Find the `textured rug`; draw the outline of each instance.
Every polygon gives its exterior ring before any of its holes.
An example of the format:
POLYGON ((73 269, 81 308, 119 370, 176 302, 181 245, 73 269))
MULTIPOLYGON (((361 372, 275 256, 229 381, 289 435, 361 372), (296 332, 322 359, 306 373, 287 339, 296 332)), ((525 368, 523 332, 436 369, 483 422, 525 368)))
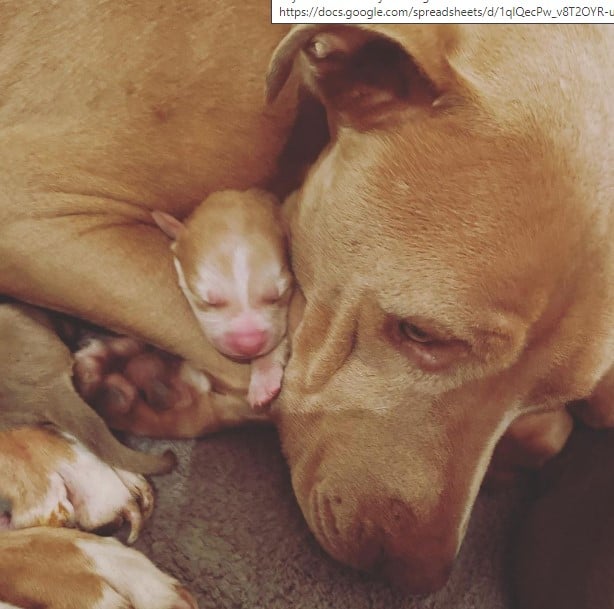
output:
POLYGON ((426 597, 409 597, 391 589, 383 583, 339 565, 322 551, 308 530, 293 496, 287 468, 280 451, 276 434, 273 429, 248 428, 187 442, 159 442, 140 440, 135 444, 144 449, 160 450, 170 446, 180 458, 179 468, 173 474, 155 479, 158 494, 156 511, 137 546, 158 565, 184 582, 196 596, 202 609, 511 609, 507 576, 508 544, 514 537, 514 528, 524 501, 525 489, 483 494, 478 499, 466 539, 449 583, 439 593, 426 597))

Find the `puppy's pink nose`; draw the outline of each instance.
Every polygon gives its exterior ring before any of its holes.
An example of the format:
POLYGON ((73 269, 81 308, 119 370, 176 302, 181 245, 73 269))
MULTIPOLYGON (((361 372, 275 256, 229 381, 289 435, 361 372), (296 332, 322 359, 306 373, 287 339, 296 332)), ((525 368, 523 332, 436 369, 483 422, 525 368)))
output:
POLYGON ((247 332, 237 332, 226 335, 226 341, 231 350, 243 356, 255 356, 263 349, 267 341, 268 337, 266 332, 259 330, 255 330, 247 332))

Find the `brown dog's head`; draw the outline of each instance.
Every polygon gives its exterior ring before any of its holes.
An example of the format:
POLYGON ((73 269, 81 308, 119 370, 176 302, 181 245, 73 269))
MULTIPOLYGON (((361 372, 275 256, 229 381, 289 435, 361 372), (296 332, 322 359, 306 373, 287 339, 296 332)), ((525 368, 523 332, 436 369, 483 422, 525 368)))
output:
POLYGON ((301 292, 294 301, 295 332, 281 396, 275 408, 296 494, 308 522, 321 544, 336 558, 359 568, 380 570, 414 592, 435 590, 445 582, 463 537, 471 508, 496 442, 514 417, 532 410, 557 407, 572 399, 587 396, 612 362, 613 251, 606 231, 612 231, 610 146, 604 142, 612 126, 607 32, 589 29, 420 26, 298 26, 281 42, 273 58, 268 83, 273 99, 293 69, 326 107, 333 140, 310 172, 293 208, 291 223, 293 265, 301 292))

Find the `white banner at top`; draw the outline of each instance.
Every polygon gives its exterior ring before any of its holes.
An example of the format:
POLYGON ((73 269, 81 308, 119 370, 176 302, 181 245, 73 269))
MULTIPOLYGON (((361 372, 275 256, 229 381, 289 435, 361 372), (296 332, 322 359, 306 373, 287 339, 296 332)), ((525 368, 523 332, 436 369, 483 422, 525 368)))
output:
POLYGON ((568 0, 552 1, 516 0, 435 0, 272 0, 272 22, 290 24, 320 23, 339 24, 388 23, 591 23, 614 23, 614 1, 583 4, 570 4, 568 0))

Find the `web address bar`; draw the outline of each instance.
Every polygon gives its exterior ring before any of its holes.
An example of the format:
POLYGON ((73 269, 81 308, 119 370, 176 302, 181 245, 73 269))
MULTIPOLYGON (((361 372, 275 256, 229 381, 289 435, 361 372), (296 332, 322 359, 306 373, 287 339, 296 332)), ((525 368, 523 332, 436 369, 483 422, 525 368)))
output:
POLYGON ((572 3, 568 0, 535 2, 528 0, 437 0, 272 0, 272 23, 346 23, 501 23, 614 23, 614 5, 613 1, 582 4, 572 3))

